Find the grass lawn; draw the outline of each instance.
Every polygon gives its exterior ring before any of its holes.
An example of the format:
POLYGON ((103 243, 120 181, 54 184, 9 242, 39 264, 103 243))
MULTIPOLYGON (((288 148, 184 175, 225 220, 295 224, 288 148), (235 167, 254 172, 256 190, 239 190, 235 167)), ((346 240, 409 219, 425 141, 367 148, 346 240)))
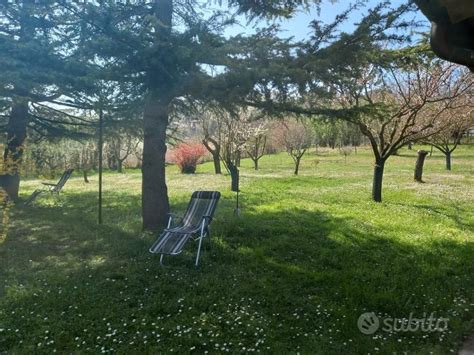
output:
MULTIPOLYGON (((252 171, 251 161, 245 160, 242 167, 242 217, 233 217, 235 197, 229 190, 230 177, 212 175, 212 163, 201 165, 194 176, 182 176, 173 165, 168 168, 168 185, 173 210, 182 213, 193 190, 216 189, 224 193, 213 224, 213 246, 204 252, 200 269, 191 267, 196 245, 189 244, 188 253, 176 258, 165 258, 166 268, 159 267, 158 257, 147 253, 156 236, 141 233, 140 171, 105 174, 104 226, 96 225, 97 176, 91 176, 91 184, 84 184, 79 174, 67 182, 61 202, 42 197, 32 208, 12 208, 9 236, 0 246, 0 352, 22 353, 83 352, 154 353, 158 352, 199 353, 245 352, 321 354, 400 354, 457 353, 464 336, 474 333, 474 147, 463 146, 453 155, 453 171, 445 172, 443 156, 437 152, 426 160, 424 185, 412 182, 416 151, 405 150, 388 160, 384 182, 384 202, 378 205, 370 201, 372 157, 365 148, 345 159, 335 151, 313 152, 304 158, 299 177, 292 176, 292 161, 285 153, 262 158, 259 172, 252 171), (357 324, 360 314, 374 311, 383 326, 385 320, 430 316, 449 319, 446 331, 387 332, 383 328, 368 336, 360 332, 357 324)), ((23 182, 22 195, 23 199, 38 186, 39 180, 23 182)))

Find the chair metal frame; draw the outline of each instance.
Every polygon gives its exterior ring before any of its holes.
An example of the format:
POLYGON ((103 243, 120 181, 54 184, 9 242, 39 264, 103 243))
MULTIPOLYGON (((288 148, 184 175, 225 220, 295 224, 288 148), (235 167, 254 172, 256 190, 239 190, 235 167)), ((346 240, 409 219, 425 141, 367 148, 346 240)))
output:
MULTIPOLYGON (((212 221, 212 216, 203 216, 200 224, 199 231, 199 236, 196 238, 190 238, 194 241, 199 241, 197 253, 195 261, 196 268, 199 264, 199 260, 201 253, 202 245, 204 238, 208 237, 209 241, 209 246, 211 246, 211 241, 210 224, 212 221)), ((163 232, 171 232, 177 234, 190 234, 189 232, 185 232, 173 231, 171 227, 172 225, 173 219, 177 218, 177 216, 169 212, 169 219, 167 227, 163 232)), ((183 250, 182 250, 177 253, 173 254, 160 254, 160 265, 164 266, 163 261, 164 255, 170 255, 175 256, 181 254, 183 250)))
POLYGON ((59 200, 59 194, 64 187, 67 182, 72 175, 74 169, 68 169, 64 171, 61 177, 56 184, 52 183, 43 182, 41 183, 44 187, 40 189, 35 190, 29 198, 25 201, 24 205, 26 206, 32 203, 38 196, 44 192, 49 192, 52 196, 56 196, 59 200))
MULTIPOLYGON (((212 215, 203 215, 199 224, 194 229, 188 230, 184 229, 183 226, 179 226, 179 225, 173 228, 173 221, 179 218, 174 214, 169 212, 168 216, 169 216, 167 227, 163 230, 162 234, 167 233, 186 235, 190 235, 189 239, 191 239, 196 242, 198 242, 198 246, 195 260, 194 264, 197 268, 199 265, 199 260, 202 254, 203 242, 205 238, 209 238, 209 246, 211 246, 211 234, 210 225, 213 219, 212 215), (197 237, 193 237, 192 235, 197 235, 197 237), (179 230, 180 227, 184 230, 179 230)), ((178 252, 174 253, 160 253, 160 265, 164 266, 163 261, 165 255, 176 256, 182 253, 184 249, 185 242, 182 247, 178 252)), ((151 246, 150 251, 152 253, 156 253, 151 246)), ((217 205, 217 201, 216 205, 211 213, 213 213, 217 205)), ((183 219, 183 216, 178 219, 183 219)))

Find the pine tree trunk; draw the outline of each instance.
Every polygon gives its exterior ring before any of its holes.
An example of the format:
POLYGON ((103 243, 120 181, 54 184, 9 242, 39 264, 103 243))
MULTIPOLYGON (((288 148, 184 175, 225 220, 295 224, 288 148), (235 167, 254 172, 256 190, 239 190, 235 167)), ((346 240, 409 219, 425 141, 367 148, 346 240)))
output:
MULTIPOLYGON (((170 92, 169 82, 157 82, 153 80, 155 75, 152 70, 150 79, 152 79, 153 85, 158 85, 158 91, 156 87, 150 88, 151 92, 150 96, 145 104, 144 111, 144 135, 142 169, 142 206, 143 228, 146 230, 155 230, 166 225, 169 206, 165 167, 166 161, 166 131, 169 121, 169 107, 172 97, 164 99, 163 96, 170 92)), ((173 0, 155 0, 153 12, 157 20, 155 30, 161 37, 165 38, 171 35, 173 11, 173 0)))
POLYGON ((385 160, 381 159, 377 159, 375 163, 373 179, 372 196, 373 201, 378 202, 382 202, 382 187, 384 170, 385 160))
POLYGON ((28 111, 28 101, 24 100, 15 100, 11 111, 7 128, 7 143, 4 152, 4 170, 2 173, 4 177, 0 181, 0 185, 7 193, 12 200, 18 198, 20 181, 20 170, 27 130, 29 116, 28 111))
POLYGON ((414 177, 415 181, 420 182, 422 182, 423 168, 426 157, 429 153, 428 151, 420 150, 416 153, 418 153, 418 157, 416 163, 414 177))
POLYGON ((166 131, 168 124, 168 104, 160 102, 156 100, 147 102, 144 114, 144 133, 143 154, 142 171, 143 175, 142 180, 142 205, 143 227, 146 230, 155 230, 165 225, 169 211, 169 201, 168 197, 165 173, 165 158, 167 149, 166 144, 166 131))
POLYGON ((446 163, 446 170, 452 171, 451 170, 451 151, 450 153, 449 151, 445 153, 446 163))

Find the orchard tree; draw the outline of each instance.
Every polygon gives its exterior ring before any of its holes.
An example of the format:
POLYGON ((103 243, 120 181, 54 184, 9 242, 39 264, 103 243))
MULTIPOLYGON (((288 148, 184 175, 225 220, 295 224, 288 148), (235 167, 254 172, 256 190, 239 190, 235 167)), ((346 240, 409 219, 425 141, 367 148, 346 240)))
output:
POLYGON ((222 174, 221 161, 221 155, 222 137, 224 128, 222 115, 217 114, 212 114, 211 111, 205 111, 200 114, 200 124, 202 131, 202 142, 205 147, 209 152, 213 159, 215 174, 222 174))
POLYGON ((446 165, 446 170, 451 170, 452 164, 452 154, 460 144, 463 137, 474 125, 474 112, 473 108, 474 103, 472 100, 472 93, 464 98, 467 99, 460 104, 458 108, 445 111, 440 119, 443 128, 433 135, 429 137, 424 142, 436 148, 445 155, 446 165))
POLYGON ((285 148, 287 152, 292 158, 295 164, 294 174, 298 176, 301 160, 304 155, 311 146, 313 141, 313 137, 312 132, 308 125, 300 121, 294 120, 280 122, 277 135, 281 145, 285 148))
POLYGON ((247 120, 248 116, 244 111, 240 110, 234 112, 215 112, 220 115, 223 129, 221 149, 221 158, 226 168, 231 176, 231 190, 234 192, 240 192, 240 176, 239 167, 241 156, 245 149, 245 145, 249 137, 248 124, 247 120))
POLYGON ((253 161, 255 170, 259 170, 259 161, 264 155, 266 150, 267 138, 268 131, 266 123, 256 122, 251 122, 249 129, 249 137, 246 143, 246 151, 251 160, 253 161))
POLYGON ((81 142, 81 148, 79 152, 79 156, 76 163, 76 167, 83 172, 83 178, 85 183, 89 183, 88 174, 89 171, 96 168, 98 164, 97 142, 90 140, 85 141, 81 142))
POLYGON ((139 139, 137 130, 129 127, 111 127, 111 132, 108 136, 107 143, 107 150, 111 159, 111 164, 109 164, 109 168, 116 168, 117 172, 122 173, 123 171, 123 166, 125 161, 136 152, 138 147, 141 143, 140 139, 139 139))

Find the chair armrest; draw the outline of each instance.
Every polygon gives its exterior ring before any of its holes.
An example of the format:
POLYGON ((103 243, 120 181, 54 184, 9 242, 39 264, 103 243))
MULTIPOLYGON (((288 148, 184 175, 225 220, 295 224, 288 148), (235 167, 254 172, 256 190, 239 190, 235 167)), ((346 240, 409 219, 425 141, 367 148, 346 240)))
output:
POLYGON ((182 217, 175 215, 177 214, 171 213, 167 213, 168 219, 168 224, 167 229, 169 229, 172 225, 174 220, 177 219, 182 219, 182 217))
POLYGON ((182 219, 183 217, 179 215, 172 213, 167 213, 167 215, 169 218, 176 219, 182 219))

